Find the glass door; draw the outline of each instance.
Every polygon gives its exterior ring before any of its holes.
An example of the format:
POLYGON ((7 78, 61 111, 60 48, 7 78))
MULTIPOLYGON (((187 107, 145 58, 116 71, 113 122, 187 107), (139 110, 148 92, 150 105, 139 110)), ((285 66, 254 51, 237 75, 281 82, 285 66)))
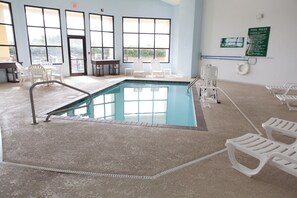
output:
POLYGON ((85 41, 85 37, 83 36, 68 36, 68 41, 69 57, 70 75, 72 76, 83 75, 87 75, 86 64, 86 58, 85 41))

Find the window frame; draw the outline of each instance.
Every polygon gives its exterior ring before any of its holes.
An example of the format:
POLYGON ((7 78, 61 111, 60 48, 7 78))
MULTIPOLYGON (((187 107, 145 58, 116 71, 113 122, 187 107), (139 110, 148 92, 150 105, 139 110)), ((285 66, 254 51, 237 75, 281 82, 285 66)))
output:
POLYGON ((109 59, 104 59, 104 49, 108 49, 112 48, 113 50, 113 55, 112 59, 115 59, 115 42, 114 25, 114 16, 112 15, 105 15, 94 13, 89 13, 89 26, 90 46, 91 58, 93 61, 92 53, 92 49, 95 48, 103 50, 101 51, 102 59, 100 60, 107 60, 109 59), (91 15, 100 16, 101 22, 101 30, 91 30, 91 15), (92 40, 91 33, 94 32, 100 32, 101 34, 101 36, 102 42, 100 47, 92 47, 92 40), (110 17, 112 17, 112 31, 104 31, 103 26, 103 22, 102 18, 105 16, 110 17), (103 33, 112 33, 113 37, 113 46, 111 47, 104 47, 104 39, 103 33))
POLYGON ((32 54, 31 47, 36 47, 43 48, 43 46, 46 50, 46 60, 44 60, 50 62, 49 57, 48 48, 55 47, 60 47, 61 49, 61 62, 56 63, 52 63, 57 65, 65 63, 64 62, 64 55, 62 34, 61 19, 61 14, 60 9, 56 8, 47 7, 37 6, 28 5, 24 5, 25 15, 26 25, 28 41, 30 57, 30 62, 32 65, 32 54), (27 7, 34 8, 38 8, 42 10, 43 22, 43 26, 36 25, 32 26, 33 25, 28 25, 27 14, 26 6, 27 7), (29 27, 38 28, 43 28, 45 43, 45 45, 34 45, 36 44, 31 45, 30 42, 29 31, 29 27), (45 16, 44 12, 45 8, 47 10, 53 10, 58 11, 59 21, 60 28, 54 27, 46 26, 45 21, 45 16), (47 42, 47 36, 46 29, 49 29, 47 28, 58 30, 60 30, 60 37, 61 45, 48 45, 47 42))
MULTIPOLYGON (((133 63, 130 61, 125 61, 125 49, 136 49, 138 53, 138 57, 136 58, 140 58, 140 54, 142 49, 146 49, 155 51, 154 52, 153 55, 153 59, 157 58, 156 57, 156 50, 160 49, 163 50, 168 50, 168 61, 160 61, 160 63, 170 63, 171 39, 171 19, 169 18, 161 18, 141 17, 133 17, 123 16, 122 19, 122 59, 123 63, 133 63), (141 33, 140 30, 140 21, 143 19, 150 19, 154 20, 154 29, 153 33, 141 33), (138 31, 136 32, 124 32, 124 19, 137 19, 138 21, 138 31), (124 44, 124 35, 126 34, 136 34, 138 37, 138 42, 137 47, 125 47, 124 44), (167 33, 156 33, 156 21, 159 20, 168 20, 169 22, 169 32, 167 33), (154 39, 154 46, 152 47, 140 47, 140 36, 143 35, 153 35, 154 39), (168 48, 156 48, 156 35, 169 35, 168 48)), ((151 63, 151 61, 144 61, 144 63, 151 63)))
POLYGON ((0 47, 14 47, 15 49, 15 53, 16 55, 15 60, 18 61, 19 61, 18 56, 18 52, 16 40, 16 36, 14 24, 13 14, 12 11, 11 2, 2 1, 0 0, 0 3, 3 3, 8 5, 10 13, 11 20, 11 24, 4 23, 0 23, 0 25, 9 26, 11 26, 13 31, 13 33, 14 45, 10 45, 0 44, 0 47))

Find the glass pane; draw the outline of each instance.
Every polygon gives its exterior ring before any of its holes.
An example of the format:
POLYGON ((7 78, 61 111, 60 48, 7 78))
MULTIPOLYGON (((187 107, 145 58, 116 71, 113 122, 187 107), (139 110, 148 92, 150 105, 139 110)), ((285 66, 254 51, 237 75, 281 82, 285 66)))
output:
POLYGON ((153 112, 166 112, 167 110, 167 101, 154 101, 154 108, 153 112))
POLYGON ((16 54, 16 50, 14 46, 0 46, 0 61, 15 61, 17 60, 16 56, 17 58, 16 54))
POLYGON ((124 34, 124 47, 138 47, 138 34, 124 34))
POLYGON ((105 116, 110 116, 115 115, 115 104, 113 103, 109 103, 111 104, 106 104, 105 107, 105 116))
POLYGON ((83 36, 85 34, 84 31, 85 30, 67 30, 67 34, 70 35, 78 35, 83 36))
POLYGON ((157 19, 156 22, 156 29, 155 33, 164 33, 169 34, 170 32, 170 20, 163 20, 157 19))
POLYGON ((130 18, 124 18, 123 23, 123 32, 136 32, 137 34, 138 30, 138 19, 130 18))
POLYGON ((102 16, 103 24, 103 31, 113 31, 113 17, 109 16, 102 16))
POLYGON ((103 36, 103 47, 113 47, 113 33, 105 33, 104 31, 103 36))
POLYGON ((124 120, 127 121, 132 121, 137 122, 138 120, 138 114, 127 114, 129 115, 124 115, 124 120))
POLYGON ((72 12, 68 11, 66 13, 67 24, 67 28, 76 29, 84 29, 84 17, 83 13, 76 12, 72 12))
POLYGON ((29 41, 30 45, 45 45, 45 41, 44 28, 28 27, 29 37, 29 41))
POLYGON ((58 29, 46 28, 46 29, 47 45, 50 46, 61 46, 61 38, 60 29, 58 29))
POLYGON ((60 63, 64 62, 62 60, 62 48, 60 47, 48 47, 48 52, 49 60, 53 63, 60 63))
POLYGON ((81 39, 70 39, 69 42, 70 42, 69 46, 70 44, 70 49, 71 59, 82 59, 84 58, 83 51, 83 40, 81 39))
POLYGON ((167 95, 168 89, 166 88, 158 88, 158 90, 155 90, 154 93, 154 99, 157 100, 167 100, 167 95))
POLYGON ((91 31, 91 47, 102 47, 102 37, 101 32, 97 32, 91 31))
POLYGON ((156 124, 166 124, 166 114, 164 113, 157 113, 159 114, 154 114, 153 119, 153 123, 156 124))
POLYGON ((92 58, 92 60, 102 60, 102 48, 91 48, 92 58))
POLYGON ((14 40, 13 27, 10 25, 0 25, 0 45, 14 45, 14 40))
POLYGON ((93 98, 93 103, 96 104, 100 104, 104 103, 103 96, 104 95, 101 95, 93 98))
POLYGON ((71 73, 75 74, 76 73, 84 73, 85 69, 84 71, 84 60, 80 59, 71 59, 71 73))
POLYGON ((130 100, 138 100, 138 92, 135 91, 134 88, 124 88, 124 99, 125 101, 130 100))
POLYGON ((114 94, 106 94, 105 97, 105 103, 114 102, 114 94))
POLYGON ((124 102, 124 113, 138 113, 138 103, 137 101, 134 101, 130 102, 124 102))
POLYGON ((27 25, 30 26, 44 26, 43 19, 42 9, 40 8, 30 7, 26 7, 26 11, 27 25))
POLYGON ((155 35, 155 47, 158 48, 169 48, 169 35, 155 35))
POLYGON ((140 33, 154 33, 154 19, 140 19, 140 33))
POLYGON ((8 24, 12 24, 11 14, 10 11, 10 7, 8 3, 4 3, 0 2, 0 23, 8 24))
POLYGON ((152 106, 153 102, 151 101, 140 101, 139 104, 139 113, 151 113, 153 109, 153 104, 152 106))
POLYGON ((140 57, 143 61, 144 62, 151 62, 152 59, 154 59, 154 50, 152 49, 140 49, 140 57))
POLYGON ((101 16, 99 15, 90 14, 90 30, 102 31, 101 30, 101 16))
POLYGON ((31 56, 32 64, 38 64, 43 60, 47 60, 46 53, 46 48, 44 47, 30 47, 31 52, 31 56))
POLYGON ((154 46, 154 35, 146 34, 140 34, 140 47, 142 48, 146 47, 149 48, 153 48, 154 46))
POLYGON ((95 106, 94 107, 94 117, 97 118, 103 118, 104 116, 104 105, 97 105, 95 106))
POLYGON ((113 50, 114 52, 113 48, 104 48, 103 55, 104 53, 104 58, 105 60, 110 59, 114 59, 114 55, 113 50))
POLYGON ((152 100, 153 98, 153 91, 152 93, 151 88, 142 88, 142 92, 139 92, 139 100, 152 100))
POLYGON ((160 61, 161 62, 169 62, 169 49, 156 49, 156 59, 160 61))
POLYGON ((138 49, 124 49, 124 62, 133 62, 137 57, 138 59, 138 49))
POLYGON ((152 114, 141 114, 143 115, 139 115, 139 122, 150 123, 152 123, 152 114))
POLYGON ((60 23, 59 12, 58 10, 48 9, 44 9, 45 26, 48 27, 53 27, 60 28, 60 23))

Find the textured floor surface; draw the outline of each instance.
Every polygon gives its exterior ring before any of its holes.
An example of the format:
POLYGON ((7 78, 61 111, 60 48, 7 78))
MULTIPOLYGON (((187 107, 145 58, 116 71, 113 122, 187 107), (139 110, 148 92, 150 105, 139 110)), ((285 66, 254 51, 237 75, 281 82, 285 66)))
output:
MULTIPOLYGON (((208 131, 197 131, 182 129, 163 128, 80 121, 74 121, 55 119, 48 123, 44 123, 42 118, 38 117, 39 125, 31 125, 32 119, 29 98, 29 81, 22 87, 13 83, 0 83, 0 125, 2 130, 3 156, 4 162, 71 170, 92 172, 103 174, 99 176, 65 174, 14 166, 6 163, 0 165, 0 197, 171 197, 297 197, 297 178, 267 165, 260 174, 250 179, 231 168, 226 151, 197 162, 196 160, 225 148, 224 144, 226 139, 236 137, 249 132, 257 133, 255 129, 241 114, 224 94, 219 90, 219 97, 221 104, 210 104, 212 108, 204 107, 203 111, 208 131), (122 176, 153 176, 160 175, 154 179, 131 178, 122 176), (182 166, 190 162, 196 162, 186 166, 182 166)), ((271 117, 277 117, 297 122, 297 112, 291 112, 275 98, 262 86, 250 85, 228 82, 218 82, 218 86, 222 88, 251 121, 260 132, 265 133, 260 124, 271 117)), ((37 115, 41 115, 78 98, 83 94, 58 85, 36 87, 34 94, 37 115)), ((111 77, 78 77, 66 78, 66 83, 76 86, 90 92, 98 90, 121 80, 123 78, 111 77)), ((239 156, 246 161, 250 159, 239 156)))

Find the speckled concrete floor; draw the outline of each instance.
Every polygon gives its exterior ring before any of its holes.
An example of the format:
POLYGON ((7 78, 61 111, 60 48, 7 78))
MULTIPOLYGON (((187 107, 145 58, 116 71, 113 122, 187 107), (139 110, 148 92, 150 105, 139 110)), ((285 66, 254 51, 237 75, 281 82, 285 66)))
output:
MULTIPOLYGON (((103 176, 93 176, 57 173, 15 166, 5 163, 0 165, 0 197, 163 197, 273 197, 297 197, 297 178, 267 165, 260 174, 250 179, 231 168, 226 152, 222 152, 206 159, 176 170, 175 168, 187 163, 223 149, 226 139, 242 135, 248 132, 256 132, 223 93, 219 92, 221 104, 211 104, 211 108, 203 108, 208 131, 195 131, 191 130, 124 125, 111 123, 101 123, 53 119, 48 123, 41 122, 43 118, 38 117, 39 125, 31 125, 32 120, 29 99, 29 81, 22 87, 12 83, 0 83, 0 125, 2 129, 3 147, 3 157, 4 161, 36 166, 102 173, 103 176), (164 173, 154 179, 144 179, 124 177, 119 176, 128 175, 153 176, 164 173), (112 173, 114 177, 104 175, 112 173), (175 170, 170 173, 166 170, 175 170)), ((271 117, 277 117, 297 122, 297 112, 289 112, 287 107, 281 104, 261 86, 219 81, 217 85, 226 92, 260 131, 265 133, 260 124, 271 117)), ((37 87, 34 91, 36 111, 39 115, 81 97, 81 94, 59 85, 54 85, 49 87, 43 86, 37 87)), ((91 92, 124 79, 122 77, 108 76, 104 77, 79 77, 65 78, 67 83, 91 92)), ((249 160, 240 156, 244 161, 249 160)))

